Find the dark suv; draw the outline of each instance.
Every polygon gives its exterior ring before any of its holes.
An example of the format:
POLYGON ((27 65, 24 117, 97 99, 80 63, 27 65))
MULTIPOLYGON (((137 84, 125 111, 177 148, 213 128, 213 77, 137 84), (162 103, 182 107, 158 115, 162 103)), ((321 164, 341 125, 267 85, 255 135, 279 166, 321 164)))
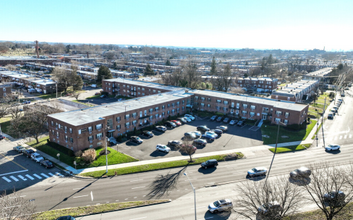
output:
POLYGON ((142 131, 142 134, 140 134, 146 137, 149 137, 150 138, 154 136, 154 134, 150 131, 142 131))
POLYGON ((209 168, 210 167, 216 167, 218 165, 218 161, 215 159, 209 159, 211 160, 207 160, 206 162, 201 163, 201 167, 205 169, 209 168))
POLYGON ((143 141, 140 137, 136 136, 131 136, 130 139, 130 141, 140 144, 144 142, 143 141))
POLYGON ((199 125, 201 126, 197 126, 197 130, 203 132, 209 131, 210 129, 205 125, 199 125))
POLYGON ((24 151, 23 150, 23 155, 26 155, 29 159, 33 153, 34 153, 36 152, 31 149, 29 149, 24 151))
POLYGON ((165 124, 166 127, 175 128, 176 126, 176 124, 170 121, 167 121, 165 124))

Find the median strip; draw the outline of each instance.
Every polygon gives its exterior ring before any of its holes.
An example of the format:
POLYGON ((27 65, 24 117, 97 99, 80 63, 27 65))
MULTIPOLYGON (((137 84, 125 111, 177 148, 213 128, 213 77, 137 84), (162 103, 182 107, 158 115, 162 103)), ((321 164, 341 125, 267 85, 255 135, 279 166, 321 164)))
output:
MULTIPOLYGON (((293 152, 298 151, 305 150, 311 146, 311 144, 299 144, 301 145, 296 145, 284 147, 278 147, 276 153, 278 153, 293 152)), ((274 153, 275 149, 276 148, 269 148, 270 151, 274 153)))

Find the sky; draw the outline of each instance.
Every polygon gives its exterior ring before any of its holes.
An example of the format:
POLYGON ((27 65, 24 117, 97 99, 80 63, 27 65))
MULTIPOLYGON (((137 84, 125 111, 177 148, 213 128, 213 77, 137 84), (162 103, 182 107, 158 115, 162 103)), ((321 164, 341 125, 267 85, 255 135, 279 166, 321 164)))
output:
POLYGON ((351 13, 353 6, 352 0, 221 0, 98 0, 62 0, 58 1, 26 0, 0 0, 1 11, 0 16, 0 40, 17 41, 27 41, 77 43, 108 44, 120 44, 158 46, 202 47, 209 48, 240 48, 296 50, 325 49, 329 51, 334 50, 338 51, 342 50, 347 51, 353 49, 353 17, 351 13))

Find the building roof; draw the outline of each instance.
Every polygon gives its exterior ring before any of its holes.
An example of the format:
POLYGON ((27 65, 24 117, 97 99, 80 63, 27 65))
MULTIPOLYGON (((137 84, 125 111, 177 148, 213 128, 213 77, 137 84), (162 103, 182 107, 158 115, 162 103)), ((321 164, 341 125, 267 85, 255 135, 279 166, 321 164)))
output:
POLYGON ((330 73, 332 70, 332 68, 330 67, 326 67, 328 68, 325 68, 312 72, 309 73, 304 76, 315 77, 323 77, 330 73))
POLYGON ((117 102, 107 104, 73 111, 59 113, 48 115, 51 117, 58 120, 65 122, 74 126, 77 126, 98 121, 103 119, 98 119, 129 111, 144 108, 155 105, 177 100, 182 98, 189 97, 193 94, 189 93, 186 93, 180 90, 171 92, 159 94, 133 99, 117 102))
POLYGON ((103 81, 106 82, 110 82, 127 83, 132 84, 138 86, 150 87, 151 88, 168 90, 172 91, 177 90, 185 90, 185 88, 164 85, 157 83, 146 81, 137 80, 120 78, 116 78, 112 79, 108 79, 103 81))
POLYGON ((194 93, 196 95, 204 95, 211 96, 217 98, 227 99, 237 101, 247 102, 250 103, 267 105, 272 106, 276 108, 288 109, 289 110, 300 111, 306 108, 306 105, 298 104, 294 102, 286 101, 280 101, 272 99, 266 98, 249 96, 230 93, 221 92, 206 90, 192 90, 194 91, 190 91, 190 93, 194 93))
POLYGON ((318 81, 316 80, 302 80, 297 82, 289 84, 288 84, 285 86, 280 90, 275 91, 273 94, 276 95, 292 94, 296 94, 301 92, 308 88, 309 87, 313 85, 318 83, 318 81))

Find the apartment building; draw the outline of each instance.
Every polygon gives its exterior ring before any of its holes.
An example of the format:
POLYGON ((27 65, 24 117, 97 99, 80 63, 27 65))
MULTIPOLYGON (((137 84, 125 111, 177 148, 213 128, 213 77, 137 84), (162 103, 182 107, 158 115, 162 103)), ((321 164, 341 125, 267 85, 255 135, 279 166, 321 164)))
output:
POLYGON ((257 78, 250 77, 246 78, 236 78, 235 80, 235 84, 239 87, 243 88, 245 90, 251 90, 249 89, 255 90, 258 92, 271 92, 275 89, 277 88, 278 83, 278 79, 270 78, 262 77, 264 78, 257 78))
POLYGON ((192 93, 188 93, 183 90, 176 92, 152 95, 141 98, 132 99, 121 102, 117 102, 100 106, 78 110, 48 115, 49 131, 49 135, 50 141, 57 143, 74 151, 82 150, 88 147, 93 148, 103 146, 105 137, 114 137, 136 129, 138 130, 147 126, 152 125, 166 118, 170 115, 172 116, 180 114, 181 115, 186 113, 187 106, 190 105, 192 93))
POLYGON ((303 79, 306 80, 324 80, 326 76, 327 76, 332 72, 332 68, 331 67, 327 67, 313 72, 311 72, 303 76, 303 79))
POLYGON ((312 94, 313 93, 317 92, 317 90, 319 86, 319 81, 317 80, 302 80, 297 82, 288 84, 280 89, 272 93, 271 96, 272 99, 290 101, 296 102, 300 102, 309 99, 312 94))
POLYGON ((12 86, 12 84, 10 83, 0 83, 0 99, 6 98, 8 96, 12 94, 11 90, 12 86))
POLYGON ((232 115, 239 118, 254 120, 269 120, 273 123, 281 122, 288 125, 293 124, 302 124, 306 120, 308 109, 308 105, 297 104, 293 102, 281 101, 265 98, 242 95, 220 92, 204 90, 191 91, 194 94, 192 103, 194 108, 202 111, 219 112, 228 115, 232 115))

